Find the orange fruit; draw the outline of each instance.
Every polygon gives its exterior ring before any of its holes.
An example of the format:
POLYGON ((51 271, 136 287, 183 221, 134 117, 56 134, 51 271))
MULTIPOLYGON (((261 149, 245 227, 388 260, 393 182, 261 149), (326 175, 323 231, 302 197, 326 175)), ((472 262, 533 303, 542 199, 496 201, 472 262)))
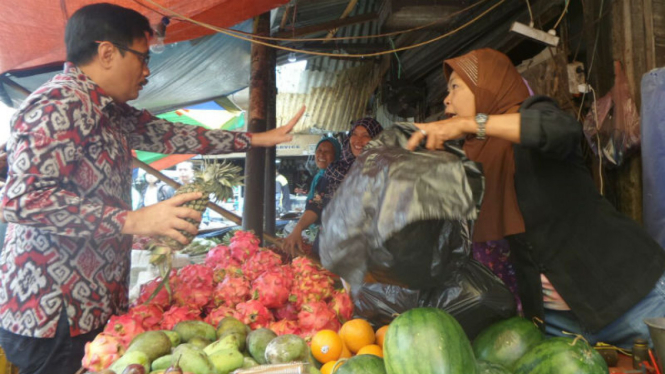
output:
POLYGON ((335 331, 329 330, 321 330, 314 335, 311 342, 311 351, 316 360, 323 364, 339 359, 343 349, 343 342, 339 335, 335 331))
POLYGON ((337 370, 341 366, 342 362, 336 361, 330 361, 322 366, 320 369, 321 374, 332 374, 334 373, 333 369, 337 370))
POLYGON ((362 347, 357 353, 357 355, 370 354, 383 358, 383 354, 382 349, 379 345, 373 344, 362 347))
POLYGON ((362 347, 375 343, 375 335, 372 327, 365 319, 353 319, 345 322, 340 330, 340 334, 346 346, 352 352, 358 352, 362 347))
MULTIPOLYGON (((345 358, 350 358, 352 357, 352 353, 350 351, 347 347, 346 344, 343 343, 343 347, 342 352, 340 356, 340 359, 345 358)), ((343 341, 343 338, 342 339, 343 341)))
POLYGON ((376 342, 382 349, 383 347, 383 346, 385 335, 388 329, 389 325, 384 325, 376 331, 375 336, 376 334, 376 342))

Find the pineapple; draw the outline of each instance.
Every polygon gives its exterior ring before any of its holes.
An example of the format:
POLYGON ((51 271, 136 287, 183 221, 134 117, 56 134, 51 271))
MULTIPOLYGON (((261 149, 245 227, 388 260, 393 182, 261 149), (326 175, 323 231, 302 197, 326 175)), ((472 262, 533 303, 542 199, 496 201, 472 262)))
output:
MULTIPOLYGON (((242 176, 240 174, 241 168, 228 163, 215 163, 206 165, 205 169, 196 173, 194 182, 180 187, 176 190, 175 195, 193 192, 200 192, 204 195, 198 199, 187 202, 182 206, 191 208, 201 213, 205 210, 212 194, 216 200, 225 200, 233 195, 232 187, 241 185, 242 176)), ((158 237, 152 240, 149 246, 152 252, 150 262, 159 268, 162 279, 162 284, 155 291, 148 301, 161 290, 162 286, 166 287, 171 295, 168 280, 171 269, 173 254, 187 246, 193 240, 194 235, 184 231, 180 231, 187 239, 187 244, 183 244, 171 238, 163 236, 158 237)), ((188 218, 187 221, 195 225, 200 223, 188 218)))

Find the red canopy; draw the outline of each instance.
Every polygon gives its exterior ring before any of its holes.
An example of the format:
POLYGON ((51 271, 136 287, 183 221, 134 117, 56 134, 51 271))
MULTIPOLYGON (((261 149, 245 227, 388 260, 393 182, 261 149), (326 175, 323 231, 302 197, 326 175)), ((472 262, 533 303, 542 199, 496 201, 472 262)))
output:
MULTIPOLYGON (((0 73, 16 70, 23 70, 63 62, 65 58, 64 32, 67 19, 80 7, 101 1, 81 0, 24 0, 20 1, 0 1, 0 12, 2 19, 0 28, 0 73)), ((285 4, 288 0, 154 0, 154 2, 185 16, 218 27, 229 27, 270 10, 275 7, 285 4)), ((192 39, 215 32, 206 28, 186 22, 172 19, 167 31, 166 43, 170 43, 192 39)), ((153 25, 159 22, 164 12, 146 0, 105 0, 108 2, 135 9, 148 17, 153 25)))

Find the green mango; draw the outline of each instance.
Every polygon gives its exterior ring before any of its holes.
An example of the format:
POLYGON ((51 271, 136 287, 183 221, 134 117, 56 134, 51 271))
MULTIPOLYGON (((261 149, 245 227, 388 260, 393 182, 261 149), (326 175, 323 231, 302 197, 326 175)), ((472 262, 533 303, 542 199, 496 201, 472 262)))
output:
POLYGON ((265 350, 265 357, 268 363, 273 364, 296 362, 308 362, 309 355, 310 355, 308 346, 304 339, 296 335, 289 334, 279 336, 271 341, 267 346, 265 350))
POLYGON ((251 368, 259 365, 260 364, 253 359, 254 358, 248 357, 244 357, 243 359, 243 363, 242 368, 245 369, 251 368))
POLYGON ((205 338, 196 336, 188 341, 189 344, 192 344, 202 349, 203 349, 210 344, 211 344, 211 341, 205 338))
POLYGON ((185 343, 180 345, 173 350, 171 365, 175 364, 177 362, 183 372, 190 372, 194 374, 205 374, 216 373, 216 369, 208 357, 203 350, 193 345, 185 343))
POLYGON ((150 372, 150 360, 147 354, 143 352, 139 351, 128 351, 121 357, 112 364, 109 369, 116 373, 122 373, 126 368, 128 366, 132 364, 139 364, 145 367, 145 372, 150 372))
POLYGON ((173 331, 177 332, 180 336, 183 342, 188 343, 192 338, 196 337, 200 337, 213 341, 217 339, 216 332, 214 327, 202 321, 182 321, 177 324, 173 327, 173 331))
POLYGON ((217 371, 217 374, 228 374, 233 371, 237 369, 242 367, 244 363, 244 359, 241 353, 235 349, 228 349, 226 350, 218 351, 209 356, 209 358, 212 363, 217 371))
POLYGON ((278 335, 271 330, 266 328, 260 328, 249 333, 247 337, 247 347, 252 357, 260 364, 267 364, 267 361, 265 357, 265 352, 267 345, 278 335))
POLYGON ((246 337, 248 333, 248 327, 243 323, 234 317, 228 316, 222 319, 219 323, 216 330, 217 338, 221 338, 221 337, 225 332, 230 331, 236 332, 242 334, 246 337))
POLYGON ((173 356, 169 354, 158 358, 156 360, 152 361, 151 367, 152 371, 164 370, 168 369, 171 365, 172 357, 173 356))
POLYGON ((219 351, 233 349, 240 351, 240 348, 245 345, 245 342, 239 334, 235 333, 229 333, 220 339, 203 348, 204 352, 210 356, 211 355, 219 351))
POLYGON ((182 340, 180 336, 177 332, 170 330, 159 330, 167 335, 171 341, 172 347, 175 347, 181 344, 182 340))
POLYGON ((126 352, 139 351, 144 352, 148 357, 150 361, 152 361, 160 357, 171 353, 172 345, 171 341, 167 335, 161 331, 147 331, 136 336, 131 342, 126 352))

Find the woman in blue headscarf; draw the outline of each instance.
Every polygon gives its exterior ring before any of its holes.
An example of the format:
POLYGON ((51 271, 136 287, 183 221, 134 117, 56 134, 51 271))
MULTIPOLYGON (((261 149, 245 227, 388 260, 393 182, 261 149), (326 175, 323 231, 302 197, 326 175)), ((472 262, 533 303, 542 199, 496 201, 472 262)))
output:
POLYGON ((307 197, 308 202, 314 198, 316 187, 321 181, 327 167, 331 165, 332 163, 340 160, 342 153, 341 147, 337 139, 330 137, 323 137, 317 144, 315 150, 315 161, 318 171, 313 178, 307 197))
POLYGON ((383 130, 382 126, 375 119, 367 117, 356 121, 351 127, 349 139, 344 145, 341 157, 326 168, 322 176, 312 182, 313 186, 308 197, 305 211, 289 236, 285 238, 283 248, 294 255, 298 252, 302 252, 303 243, 302 240, 302 231, 314 223, 320 222, 321 213, 338 188, 350 168, 355 160, 356 156, 360 155, 365 145, 383 130))

